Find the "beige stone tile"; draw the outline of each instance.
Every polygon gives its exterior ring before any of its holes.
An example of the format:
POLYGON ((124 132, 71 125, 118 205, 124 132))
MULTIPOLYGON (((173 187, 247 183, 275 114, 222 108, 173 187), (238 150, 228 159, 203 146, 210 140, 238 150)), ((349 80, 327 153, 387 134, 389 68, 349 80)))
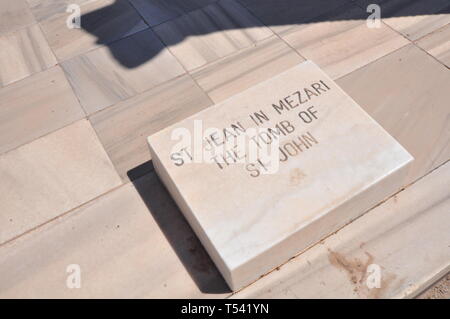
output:
POLYGON ((0 243, 7 241, 30 230, 83 203, 119 185, 121 181, 96 136, 94 131, 87 120, 81 120, 68 126, 0 156, 0 192, 2 196, 0 203, 0 243))
POLYGON ((136 182, 136 188, 131 184, 127 184, 64 216, 0 248, 0 297, 59 298, 182 298, 224 297, 229 294, 226 285, 172 200, 154 174, 150 174, 136 182), (81 272, 81 289, 68 289, 66 283, 68 274, 65 269, 72 264, 79 264, 81 272))
POLYGON ((147 23, 151 26, 155 26, 162 23, 175 18, 183 14, 203 7, 207 5, 217 1, 218 0, 192 0, 188 1, 184 0, 129 0, 133 5, 139 12, 144 18, 147 23))
POLYGON ((324 22, 318 17, 327 12, 332 12, 344 4, 349 2, 349 0, 335 0, 331 1, 327 0, 304 0, 300 1, 296 0, 238 0, 244 5, 268 26, 273 30, 278 33, 285 31, 294 26, 317 22, 324 22))
POLYGON ((30 7, 30 9, 37 21, 42 21, 56 16, 57 15, 65 15, 67 18, 70 13, 67 13, 67 8, 68 10, 69 5, 73 4, 81 6, 81 5, 92 2, 98 1, 100 0, 26 0, 30 7))
POLYGON ((380 7, 382 20, 387 24, 411 40, 416 40, 437 29, 450 23, 450 4, 448 0, 365 0, 357 0, 357 2, 362 8, 366 8, 370 4, 378 4, 380 7))
POLYGON ((145 30, 132 36, 114 43, 107 47, 100 48, 89 52, 62 63, 62 66, 82 105, 88 114, 95 112, 120 101, 135 95, 178 76, 185 72, 183 68, 158 39, 151 30, 145 30))
POLYGON ((195 11, 189 13, 178 18, 162 24, 154 28, 155 32, 160 36, 166 45, 177 58, 182 63, 186 69, 191 70, 195 68, 211 62, 244 48, 252 45, 256 42, 269 37, 272 33, 269 29, 265 27, 244 8, 233 0, 223 0, 216 3, 195 11))
POLYGON ((84 117, 84 113, 62 71, 59 66, 57 66, 36 74, 18 82, 12 84, 4 88, 0 89, 0 153, 8 151, 12 149, 71 123, 84 117))
POLYGON ((51 50, 38 25, 35 25, 12 32, 0 35, 0 86, 4 86, 55 65, 57 62, 51 50))
POLYGON ((276 270, 232 297, 237 298, 411 298, 445 274, 450 270, 450 250, 448 246, 450 235, 448 228, 450 221, 450 201, 447 184, 450 177, 450 163, 448 163, 358 219, 323 241, 276 270), (368 289, 367 282, 376 283, 374 273, 380 269, 380 288, 368 289))
POLYGON ((35 20, 27 5, 26 0, 2 0, 0 3, 0 34, 13 31, 35 23, 35 20))
POLYGON ((413 45, 409 45, 362 68, 338 80, 338 84, 411 153, 415 158, 409 177, 410 182, 424 175, 450 158, 450 135, 449 110, 450 92, 448 88, 450 84, 450 74, 447 68, 413 45))
POLYGON ((198 83, 207 93, 213 101, 217 103, 254 85, 270 78, 296 65, 304 60, 304 59, 278 37, 274 36, 258 43, 256 46, 245 49, 200 68, 192 74, 194 78, 198 83))
POLYGON ((415 43, 422 48, 437 59, 450 68, 450 23, 448 25, 422 38, 415 43))
POLYGON ((76 28, 72 29, 67 27, 66 21, 72 13, 68 12, 53 15, 44 20, 40 23, 43 31, 52 49, 59 61, 63 61, 102 45, 106 45, 112 42, 123 38, 148 28, 148 27, 133 7, 127 1, 121 0, 95 0, 82 3, 80 7, 81 13, 81 28, 76 28))
POLYGON ((331 77, 335 79, 351 72, 409 43, 406 39, 382 23, 380 28, 368 28, 365 19, 366 13, 358 7, 352 4, 348 4, 316 19, 321 21, 290 28, 281 34, 282 38, 299 52, 302 56, 315 62, 331 77))
POLYGON ((185 75, 113 106, 90 117, 91 122, 112 161, 123 180, 128 180, 127 172, 134 170, 129 173, 133 178, 144 174, 153 169, 147 162, 151 159, 146 137, 213 104, 207 96, 195 83, 189 76, 185 75))

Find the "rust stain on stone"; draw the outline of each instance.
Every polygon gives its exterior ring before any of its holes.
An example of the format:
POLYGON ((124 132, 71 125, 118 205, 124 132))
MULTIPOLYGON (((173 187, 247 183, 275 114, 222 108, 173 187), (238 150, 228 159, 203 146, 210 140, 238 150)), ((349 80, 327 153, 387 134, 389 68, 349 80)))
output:
POLYGON ((369 265, 373 263, 373 258, 370 254, 366 252, 367 257, 368 257, 366 261, 363 261, 358 258, 353 259, 349 259, 342 255, 336 252, 329 250, 329 254, 328 256, 330 263, 340 269, 345 271, 349 277, 350 281, 354 284, 361 283, 365 278, 366 270, 369 265))
POLYGON ((367 278, 371 274, 367 272, 369 265, 374 264, 374 257, 366 251, 364 253, 366 257, 364 258, 348 258, 342 254, 328 249, 328 257, 329 261, 332 265, 346 273, 353 287, 353 292, 362 298, 371 298, 375 299, 382 298, 385 294, 386 290, 392 283, 396 279, 396 275, 386 271, 380 266, 382 270, 381 277, 380 288, 369 288, 367 284, 367 278))

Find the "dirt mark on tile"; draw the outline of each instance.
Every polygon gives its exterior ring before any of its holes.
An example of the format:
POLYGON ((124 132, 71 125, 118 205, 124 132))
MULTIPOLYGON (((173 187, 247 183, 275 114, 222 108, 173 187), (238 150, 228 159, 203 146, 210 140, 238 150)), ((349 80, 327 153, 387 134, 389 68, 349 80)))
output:
POLYGON ((374 257, 366 251, 364 252, 365 258, 348 258, 342 254, 328 249, 328 258, 330 263, 337 268, 346 273, 353 287, 353 291, 359 298, 369 298, 373 299, 384 298, 386 290, 392 283, 396 279, 396 275, 385 271, 383 267, 379 266, 381 270, 380 284, 379 288, 370 288, 367 282, 369 277, 372 273, 369 271, 369 266, 373 264, 377 265, 374 261, 374 257))
POLYGON ((291 170, 290 175, 290 184, 291 186, 295 186, 299 184, 306 176, 306 174, 302 172, 299 168, 295 168, 291 170))

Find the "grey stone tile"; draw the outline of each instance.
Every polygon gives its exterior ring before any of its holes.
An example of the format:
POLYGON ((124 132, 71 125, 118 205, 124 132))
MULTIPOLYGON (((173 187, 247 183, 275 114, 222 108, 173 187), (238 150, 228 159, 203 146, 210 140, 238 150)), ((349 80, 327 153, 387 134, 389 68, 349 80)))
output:
POLYGON ((129 0, 133 5, 139 12, 144 18, 147 23, 151 26, 155 26, 162 23, 177 17, 183 14, 203 7, 207 5, 217 1, 218 0, 192 0, 188 1, 184 0, 129 0))

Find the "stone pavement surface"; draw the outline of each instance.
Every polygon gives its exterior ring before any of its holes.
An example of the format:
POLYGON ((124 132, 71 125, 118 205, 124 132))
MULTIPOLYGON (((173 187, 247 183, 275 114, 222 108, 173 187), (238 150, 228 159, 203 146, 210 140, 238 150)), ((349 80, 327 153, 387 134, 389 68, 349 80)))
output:
POLYGON ((1 0, 0 8, 0 297, 228 297, 232 294, 187 223, 155 174, 146 142, 147 136, 288 69, 307 59, 314 61, 415 157, 408 179, 409 186, 359 219, 238 293, 232 297, 351 297, 356 298, 413 297, 450 270, 450 201, 449 197, 450 121, 450 3, 446 0, 129 0, 1 0), (367 276, 360 264, 380 263, 386 274, 383 287, 371 292, 359 284, 367 276), (82 288, 70 290, 67 285, 68 265, 79 265, 82 272, 82 288), (369 29, 367 6, 374 3, 381 7, 381 24, 369 29), (81 28, 68 29, 69 8, 81 9, 81 28))

